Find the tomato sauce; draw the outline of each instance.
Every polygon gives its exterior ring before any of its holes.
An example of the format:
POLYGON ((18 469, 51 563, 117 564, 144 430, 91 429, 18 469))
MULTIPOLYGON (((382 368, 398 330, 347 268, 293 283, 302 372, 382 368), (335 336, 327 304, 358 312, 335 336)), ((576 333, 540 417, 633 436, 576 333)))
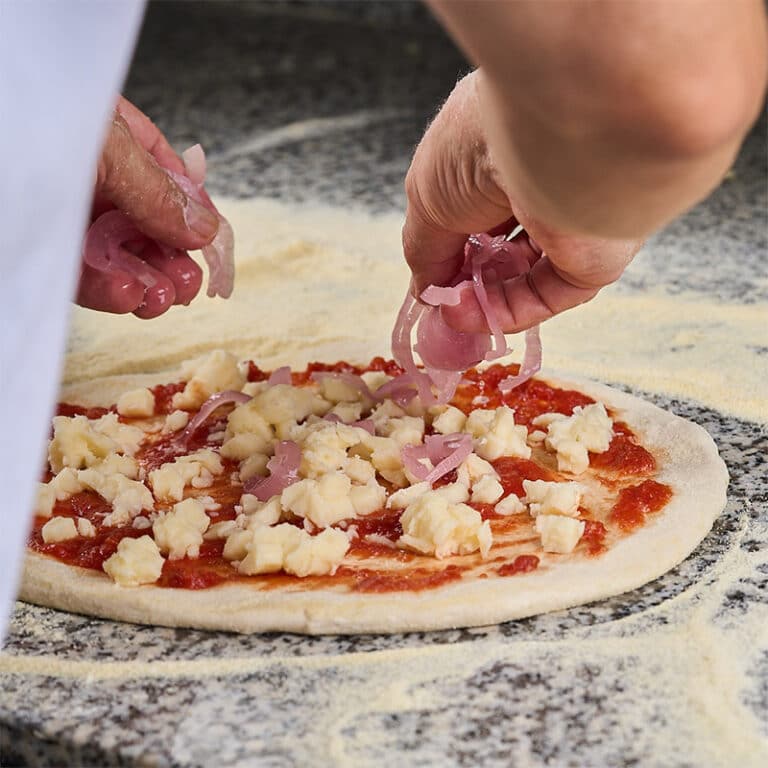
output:
MULTIPOLYGON (((338 569, 335 575, 301 578, 282 573, 244 577, 222 556, 223 540, 204 541, 198 559, 166 560, 157 586, 202 590, 227 582, 244 582, 261 589, 288 587, 298 589, 329 588, 342 585, 359 592, 417 591, 430 589, 461 579, 465 567, 430 562, 430 568, 415 565, 423 556, 364 539, 372 534, 396 541, 402 534, 401 511, 382 509, 364 518, 347 522, 357 528, 358 536, 351 541, 348 563, 338 569), (354 566, 354 559, 364 562, 371 557, 412 564, 389 571, 354 566)), ((483 372, 468 370, 452 403, 467 413, 476 408, 495 408, 503 404, 515 409, 515 420, 533 429, 531 421, 542 413, 555 412, 570 415, 575 407, 592 404, 594 400, 576 391, 558 389, 533 379, 505 395, 498 391, 499 381, 517 372, 517 366, 492 365, 483 372)), ((32 549, 72 565, 101 570, 103 562, 115 552, 120 539, 152 533, 129 526, 99 528, 99 523, 112 507, 94 492, 85 491, 55 505, 54 514, 90 519, 97 527, 96 536, 51 544, 42 542, 41 530, 48 518, 36 517, 29 542, 32 549)), ((643 524, 647 515, 659 511, 671 497, 671 488, 649 479, 621 491, 608 520, 625 533, 643 524)), ((613 474, 650 475, 656 468, 653 456, 635 441, 635 436, 626 424, 617 422, 614 426, 615 435, 607 452, 590 456, 591 467, 613 474)), ((226 427, 226 408, 207 423, 183 444, 176 435, 149 434, 136 456, 145 473, 179 456, 211 444, 208 436, 226 427)), ((523 479, 555 481, 563 477, 531 460, 505 457, 493 462, 505 492, 523 496, 523 479)), ((212 496, 222 507, 208 513, 213 523, 234 518, 243 488, 232 476, 238 469, 237 463, 223 459, 224 469, 209 488, 201 489, 199 494, 212 496)), ((403 371, 394 361, 378 357, 362 368, 342 361, 334 364, 311 363, 305 371, 291 373, 294 385, 308 384, 314 372, 350 372, 358 375, 366 371, 382 371, 393 377, 403 371)), ((490 520, 494 532, 504 534, 533 524, 527 515, 499 516, 491 504, 473 504, 484 520, 490 520)), ((606 525, 588 518, 579 547, 592 556, 605 551, 606 525)), ((184 389, 185 381, 153 387, 156 416, 173 412, 172 397, 184 389)), ((530 572, 539 566, 539 558, 534 555, 520 555, 495 570, 500 577, 530 572)), ((96 419, 116 408, 85 408, 60 403, 57 413, 68 416, 79 414, 96 419)), ((249 362, 247 378, 252 382, 265 381, 270 373, 249 362)), ((455 481, 455 472, 437 484, 455 481)))
POLYGON ((622 490, 616 503, 610 513, 609 520, 617 525, 623 531, 630 531, 644 524, 647 515, 658 512, 668 503, 672 496, 672 490, 668 485, 660 483, 654 480, 647 480, 641 483, 622 490))
POLYGON ((533 555, 519 555, 511 562, 503 565, 497 569, 498 575, 503 577, 516 575, 533 571, 538 567, 540 561, 538 557, 533 555))

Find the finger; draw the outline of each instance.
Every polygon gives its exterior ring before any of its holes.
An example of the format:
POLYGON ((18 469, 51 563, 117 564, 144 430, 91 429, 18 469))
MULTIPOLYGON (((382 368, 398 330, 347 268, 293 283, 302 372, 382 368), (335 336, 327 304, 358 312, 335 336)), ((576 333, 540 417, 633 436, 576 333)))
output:
POLYGON ((77 304, 90 309, 118 314, 125 314, 134 311, 142 302, 144 298, 145 286, 131 273, 121 270, 102 271, 94 268, 84 263, 81 268, 81 273, 76 298, 77 304))
POLYGON ((133 137, 127 123, 120 115, 116 115, 112 122, 99 162, 97 180, 97 197, 109 199, 116 207, 125 212, 143 233, 165 244, 187 250, 198 249, 212 240, 218 230, 218 219, 212 212, 185 194, 156 161, 133 137))
MULTIPOLYGON (((603 286, 599 285, 585 286, 575 284, 555 269, 546 256, 538 260, 527 273, 502 281, 486 285, 490 305, 505 333, 515 333, 535 326, 557 314, 586 302, 593 298, 603 286)), ((463 291, 459 305, 442 307, 442 313, 447 323, 457 330, 468 332, 482 332, 488 330, 486 319, 470 287, 463 291)))
POLYGON ((201 286, 203 275, 202 270, 198 265, 185 251, 164 249, 153 243, 141 253, 141 257, 154 269, 162 273, 170 279, 175 289, 175 304, 188 305, 197 294, 201 286))
POLYGON ((132 135, 139 144, 156 159, 162 167, 173 172, 182 174, 186 173, 184 164, 168 142, 165 137, 150 118, 124 97, 120 96, 115 110, 126 120, 132 135))

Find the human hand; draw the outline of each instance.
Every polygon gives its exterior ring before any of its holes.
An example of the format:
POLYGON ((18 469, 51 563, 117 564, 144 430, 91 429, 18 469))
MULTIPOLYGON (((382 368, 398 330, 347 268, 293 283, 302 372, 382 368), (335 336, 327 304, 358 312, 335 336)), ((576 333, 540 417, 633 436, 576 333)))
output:
MULTIPOLYGON (((489 300, 505 332, 517 332, 536 325, 554 315, 592 299, 602 287, 618 279, 643 242, 638 240, 605 239, 553 230, 528 212, 524 201, 513 199, 502 186, 482 124, 473 73, 460 81, 422 139, 416 151, 406 179, 407 210, 403 236, 404 255, 413 273, 413 289, 418 295, 430 284, 449 285, 459 272, 463 259, 463 248, 469 233, 482 232, 497 234, 511 231, 519 222, 530 237, 514 241, 531 266, 527 273, 486 283, 489 300)), ((471 289, 463 291, 459 305, 441 307, 445 320, 458 330, 473 332, 488 330, 485 317, 471 289)))
MULTIPOLYGON (((120 263, 116 264, 104 258, 83 260, 76 302, 87 308, 116 313, 133 313, 142 318, 156 317, 173 305, 189 303, 199 291, 203 272, 185 251, 198 249, 214 240, 219 226, 219 218, 215 213, 185 193, 167 172, 185 175, 185 167, 156 126, 137 107, 120 97, 98 163, 91 222, 112 210, 120 211, 126 216, 114 216, 124 233, 119 249, 120 263)), ((97 236, 94 243, 89 237, 87 247, 98 249, 101 245, 97 236)))

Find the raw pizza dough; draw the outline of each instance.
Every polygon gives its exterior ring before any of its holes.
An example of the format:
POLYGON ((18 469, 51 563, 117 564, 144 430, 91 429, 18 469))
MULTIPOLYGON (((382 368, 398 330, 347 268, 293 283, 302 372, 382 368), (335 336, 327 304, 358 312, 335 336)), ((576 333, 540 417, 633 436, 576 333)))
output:
MULTIPOLYGON (((21 600, 74 612, 140 623, 248 632, 287 631, 315 634, 416 631, 491 624, 578 605, 628 591, 655 579, 681 562, 706 535, 726 501, 727 472, 712 439, 702 428, 641 400, 602 385, 580 379, 539 376, 549 383, 578 390, 614 410, 614 420, 625 421, 658 462, 659 470, 654 479, 672 486, 674 496, 661 512, 596 558, 556 556, 557 561, 529 573, 508 577, 477 579, 469 571, 461 581, 418 592, 360 593, 339 588, 305 591, 257 590, 246 584, 223 584, 202 591, 148 586, 121 589, 102 573, 70 566, 30 551, 22 577, 21 600)), ((119 393, 137 387, 178 380, 178 375, 154 375, 113 377, 73 385, 62 394, 61 400, 86 406, 109 405, 119 393)))

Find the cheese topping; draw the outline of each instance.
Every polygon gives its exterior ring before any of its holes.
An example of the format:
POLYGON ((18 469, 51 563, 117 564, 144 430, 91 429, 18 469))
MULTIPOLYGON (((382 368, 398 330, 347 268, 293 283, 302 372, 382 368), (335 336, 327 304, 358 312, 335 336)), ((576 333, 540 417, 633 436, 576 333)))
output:
POLYGON ((175 394, 172 400, 173 408, 192 410, 200 407, 214 392, 229 390, 240 390, 245 383, 246 375, 241 371, 236 356, 222 350, 216 350, 205 356, 182 364, 181 375, 187 382, 183 391, 175 394))
POLYGON ((119 586, 130 587, 157 582, 162 572, 164 560, 154 540, 148 534, 137 538, 124 538, 119 542, 116 552, 103 563, 103 569, 119 586))
POLYGON ((155 398, 152 392, 147 388, 140 388, 123 393, 119 398, 116 405, 118 413, 123 416, 139 418, 152 416, 155 408, 155 398))
POLYGON ((41 531, 42 538, 45 543, 56 543, 74 538, 78 536, 78 532, 76 528, 75 521, 69 517, 53 517, 44 525, 41 531))
POLYGON ((168 555, 170 560, 186 558, 197 558, 199 554, 199 548, 203 541, 203 535, 207 529, 210 522, 203 503, 193 498, 189 498, 174 505, 171 511, 157 518, 152 527, 154 538, 161 552, 168 555))

